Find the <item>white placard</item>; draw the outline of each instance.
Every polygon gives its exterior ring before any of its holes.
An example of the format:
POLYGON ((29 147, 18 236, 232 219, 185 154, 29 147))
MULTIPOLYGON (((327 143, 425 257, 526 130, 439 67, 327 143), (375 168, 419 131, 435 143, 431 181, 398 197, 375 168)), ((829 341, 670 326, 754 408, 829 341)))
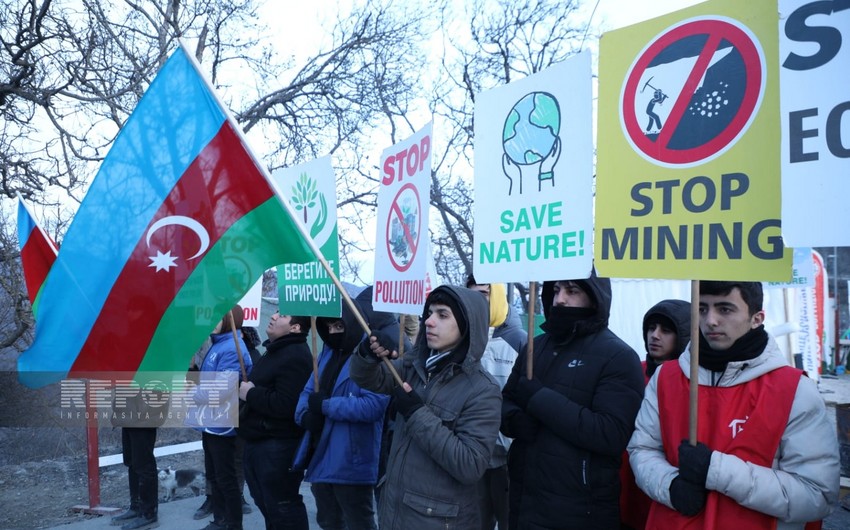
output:
POLYGON ((238 303, 243 309, 243 327, 258 327, 260 322, 260 311, 262 300, 262 276, 251 288, 238 303))
POLYGON ((428 246, 428 216, 430 200, 432 122, 425 126, 407 139, 385 150, 381 157, 381 173, 378 197, 373 306, 375 310, 411 314, 420 314, 424 305, 424 299, 428 246))
POLYGON ((846 228, 847 199, 850 193, 850 84, 850 2, 814 2, 810 0, 780 0, 780 69, 782 133, 782 234, 787 247, 850 246, 850 232, 846 228))
POLYGON ((481 283, 588 278, 593 258, 592 178, 593 166, 591 68, 590 52, 585 52, 524 79, 478 94, 475 110, 475 150, 474 277, 481 283))

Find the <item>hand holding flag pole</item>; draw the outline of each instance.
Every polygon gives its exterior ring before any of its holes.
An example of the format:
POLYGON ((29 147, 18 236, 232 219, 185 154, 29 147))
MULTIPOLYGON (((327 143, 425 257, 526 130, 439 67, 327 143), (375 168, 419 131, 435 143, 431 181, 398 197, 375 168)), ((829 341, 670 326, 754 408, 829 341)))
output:
MULTIPOLYGON (((239 138, 246 151, 273 191, 280 203, 291 219, 296 219, 295 226, 336 287, 351 310, 362 328, 367 335, 371 335, 370 328, 327 261, 302 223, 297 222, 297 218, 290 205, 283 197, 277 184, 270 174, 267 168, 256 155, 245 137, 241 128, 228 108, 219 99, 214 88, 208 79, 203 73, 195 57, 180 39, 179 44, 199 75, 207 86, 209 92, 217 101, 219 106, 239 138)), ((402 385, 403 381, 389 359, 384 358, 385 365, 398 384, 402 385)))
MULTIPOLYGON (((354 303, 331 268, 318 249, 315 250, 320 261, 348 305, 361 327, 368 336, 372 334, 370 328, 354 303)), ((388 357, 383 357, 383 361, 388 370, 395 380, 398 386, 402 386, 404 382, 388 357)), ((315 243, 309 238, 309 244, 315 247, 315 243)))

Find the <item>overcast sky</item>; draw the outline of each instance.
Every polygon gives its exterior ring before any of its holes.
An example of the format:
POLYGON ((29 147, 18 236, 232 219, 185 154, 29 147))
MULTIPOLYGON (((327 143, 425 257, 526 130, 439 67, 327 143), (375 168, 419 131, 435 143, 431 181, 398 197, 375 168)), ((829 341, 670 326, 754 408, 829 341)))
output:
MULTIPOLYGON (((273 33, 280 36, 279 53, 290 53, 298 57, 312 55, 320 44, 320 38, 333 23, 338 11, 345 11, 350 4, 349 0, 315 0, 311 2, 267 2, 262 11, 273 33), (299 35, 296 40, 287 30, 293 20, 298 20, 299 35)), ((701 0, 598 0, 584 0, 579 12, 585 15, 587 20, 602 31, 608 31, 634 24, 700 3, 701 0)), ((370 283, 372 276, 371 253, 364 253, 363 259, 362 278, 370 283)), ((595 65, 598 48, 594 42, 587 42, 585 47, 591 49, 594 55, 593 60, 595 65)), ((375 229, 373 223, 366 223, 365 232, 371 234, 375 229)), ((376 152, 380 153, 387 146, 376 146, 376 152)))
MULTIPOLYGON (((604 17, 606 23, 603 29, 608 30, 623 27, 656 17, 700 3, 700 0, 600 0, 594 20, 599 16, 604 17)), ((592 9, 592 5, 588 6, 592 9)))

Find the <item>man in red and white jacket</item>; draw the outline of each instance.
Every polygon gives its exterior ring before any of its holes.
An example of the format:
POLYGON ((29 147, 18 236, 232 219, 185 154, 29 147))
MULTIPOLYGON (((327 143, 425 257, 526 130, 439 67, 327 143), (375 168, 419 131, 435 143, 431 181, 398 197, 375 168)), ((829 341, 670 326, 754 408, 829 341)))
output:
POLYGON ((799 371, 788 366, 775 341, 764 330, 763 294, 760 282, 700 282, 699 391, 698 445, 688 444, 690 348, 676 361, 662 365, 647 386, 645 396, 628 449, 637 485, 654 500, 646 528, 816 528, 838 501, 840 465, 837 441, 815 383, 799 371))

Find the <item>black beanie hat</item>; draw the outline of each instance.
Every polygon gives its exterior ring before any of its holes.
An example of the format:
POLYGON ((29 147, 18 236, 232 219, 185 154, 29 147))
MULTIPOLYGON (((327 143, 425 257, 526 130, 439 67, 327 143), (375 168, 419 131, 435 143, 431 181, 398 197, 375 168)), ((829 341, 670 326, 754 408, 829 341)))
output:
POLYGON ((425 310, 423 316, 427 318, 428 311, 431 304, 439 304, 448 306, 451 310, 456 321, 461 337, 465 337, 467 333, 468 324, 465 316, 457 300, 447 291, 438 289, 432 292, 426 301, 425 310))

